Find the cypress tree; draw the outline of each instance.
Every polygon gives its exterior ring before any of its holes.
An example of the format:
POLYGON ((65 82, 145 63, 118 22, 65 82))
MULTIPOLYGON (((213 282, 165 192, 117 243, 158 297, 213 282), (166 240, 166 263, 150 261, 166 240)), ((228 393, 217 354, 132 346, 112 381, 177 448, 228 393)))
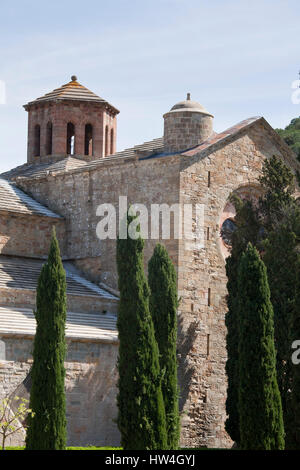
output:
POLYGON ((154 325, 156 339, 158 344, 160 359, 160 368, 163 373, 162 384, 162 390, 164 401, 166 415, 167 437, 167 443, 168 449, 178 449, 180 430, 180 424, 178 402, 177 369, 176 347, 177 333, 177 311, 178 305, 177 286, 177 282, 175 269, 166 249, 162 245, 157 244, 148 265, 148 275, 150 291, 150 310, 154 325))
POLYGON ((121 444, 125 450, 142 450, 165 449, 167 444, 165 413, 161 385, 161 378, 158 347, 155 337, 154 328, 149 308, 149 287, 144 273, 143 258, 144 241, 139 234, 137 239, 130 238, 129 225, 133 223, 135 218, 127 214, 127 239, 117 239, 117 256, 118 280, 120 295, 117 324, 119 333, 119 343, 118 370, 119 374, 117 402, 118 406, 118 425, 121 435, 121 444))
POLYGON ((26 450, 61 450, 66 448, 66 412, 64 382, 65 375, 64 362, 66 349, 65 338, 66 304, 66 278, 60 255, 59 245, 53 229, 51 244, 47 262, 43 266, 38 281, 36 310, 35 314, 37 326, 34 342, 33 359, 33 364, 31 372, 32 382, 30 397, 30 407, 34 413, 33 417, 29 416, 26 440, 26 450))
POLYGON ((250 243, 242 257, 239 268, 239 353, 239 411, 240 433, 240 445, 243 450, 279 450, 284 448, 284 433, 281 400, 276 377, 276 364, 274 340, 273 309, 270 300, 270 292, 268 284, 266 268, 257 251, 250 243))
POLYGON ((291 384, 291 365, 290 356, 291 352, 290 331, 297 288, 296 283, 297 248, 300 238, 300 209, 293 195, 295 182, 294 175, 281 159, 274 156, 269 160, 264 161, 260 182, 266 192, 260 200, 260 212, 263 223, 266 229, 266 239, 263 245, 263 260, 267 268, 271 297, 274 313, 277 378, 282 401, 283 414, 287 445, 293 441, 293 412, 289 403, 291 384))
POLYGON ((239 420, 238 399, 238 390, 239 376, 238 361, 239 357, 238 352, 239 331, 238 330, 238 317, 239 313, 238 304, 239 295, 238 290, 238 268, 241 256, 250 241, 257 246, 259 239, 259 223, 255 209, 250 201, 244 201, 233 195, 231 199, 235 206, 236 210, 236 214, 235 221, 237 229, 232 235, 232 244, 230 256, 226 260, 227 288, 228 292, 227 299, 227 304, 228 310, 225 316, 225 323, 227 330, 226 340, 227 358, 226 364, 227 386, 226 408, 227 416, 225 424, 225 429, 233 441, 239 444, 240 438, 239 420))
POLYGON ((300 341, 300 256, 298 253, 297 257, 296 280, 296 295, 291 322, 290 335, 290 353, 288 359, 291 371, 290 392, 290 396, 287 403, 289 428, 287 444, 287 449, 300 450, 300 375, 299 352, 300 344, 293 345, 294 341, 300 341), (295 356, 293 358, 293 351, 295 356))
POLYGON ((276 357, 277 379, 282 401, 285 429, 288 440, 289 428, 289 422, 287 406, 289 395, 291 377, 290 362, 291 345, 290 340, 290 328, 294 309, 296 290, 296 273, 297 256, 296 251, 297 239, 295 234, 287 224, 280 224, 277 229, 270 233, 264 245, 265 249, 263 256, 263 260, 266 265, 271 293, 271 300, 274 312, 274 318, 276 357))

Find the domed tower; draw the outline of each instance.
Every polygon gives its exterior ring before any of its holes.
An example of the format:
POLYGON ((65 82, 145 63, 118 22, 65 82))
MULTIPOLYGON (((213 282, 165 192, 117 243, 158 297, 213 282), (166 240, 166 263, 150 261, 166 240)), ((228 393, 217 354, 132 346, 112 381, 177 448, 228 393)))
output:
POLYGON ((174 105, 168 113, 164 114, 164 147, 166 152, 179 152, 191 148, 200 144, 213 135, 213 115, 206 111, 204 107, 197 102, 191 100, 189 92, 187 95, 187 99, 174 105))
POLYGON ((28 113, 28 151, 27 159, 28 163, 55 161, 71 155, 75 157, 89 161, 101 158, 116 152, 116 139, 117 121, 116 117, 119 111, 104 99, 98 96, 79 83, 76 76, 72 76, 70 82, 25 105, 25 109, 28 113))

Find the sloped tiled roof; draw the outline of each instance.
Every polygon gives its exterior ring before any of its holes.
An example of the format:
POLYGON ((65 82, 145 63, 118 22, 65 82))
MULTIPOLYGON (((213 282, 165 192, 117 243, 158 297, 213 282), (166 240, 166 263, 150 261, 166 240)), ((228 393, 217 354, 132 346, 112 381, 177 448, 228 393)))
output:
POLYGON ((207 149, 213 145, 225 142, 227 139, 232 137, 237 134, 241 131, 255 123, 263 119, 260 115, 256 117, 252 117, 242 121, 228 129, 220 133, 215 134, 210 138, 205 141, 199 145, 187 151, 182 152, 182 155, 187 156, 192 156, 207 149))
POLYGON ((87 170, 93 168, 106 162, 113 161, 117 159, 129 158, 138 157, 144 154, 151 154, 159 152, 163 150, 163 137, 157 138, 139 145, 137 145, 131 148, 126 149, 104 158, 92 161, 86 164, 85 169, 87 170))
MULTIPOLYGON (((66 323, 66 338, 75 339, 91 340, 112 343, 116 343, 118 339, 116 324, 116 316, 105 314, 84 314, 68 312, 66 323)), ((32 309, 25 309, 7 306, 0 306, 0 334, 11 335, 19 335, 33 337, 36 329, 36 320, 32 309)))
POLYGON ((71 81, 52 91, 32 101, 25 105, 25 110, 30 105, 44 102, 62 100, 88 101, 89 102, 101 103, 111 108, 117 115, 119 112, 118 110, 104 99, 100 97, 82 85, 78 82, 76 76, 71 77, 71 81))
POLYGON ((119 159, 136 157, 139 155, 156 153, 163 150, 163 137, 161 137, 124 150, 104 158, 98 159, 88 162, 72 157, 66 157, 66 158, 54 163, 26 164, 17 167, 0 175, 0 177, 10 180, 20 177, 30 178, 33 177, 43 177, 52 173, 66 172, 80 168, 85 169, 89 169, 107 162, 119 159))
POLYGON ((12 183, 9 183, 7 180, 0 178, 0 211, 2 210, 16 213, 20 213, 30 215, 40 215, 55 218, 61 218, 61 216, 55 213, 44 206, 30 197, 12 183))
MULTIPOLYGON (((233 137, 243 130, 257 122, 264 119, 261 117, 253 117, 242 121, 228 129, 220 133, 213 133, 211 137, 200 144, 190 149, 185 150, 177 152, 178 155, 189 156, 193 156, 211 148, 212 149, 217 144, 225 144, 228 139, 233 137)), ((152 155, 145 156, 140 158, 141 160, 145 160, 153 158, 157 158, 166 156, 170 155, 175 155, 175 153, 168 154, 164 152, 159 152, 152 155)))
MULTIPOLYGON (((11 256, 0 255, 0 288, 24 289, 35 290, 37 286, 38 279, 42 266, 45 261, 11 256)), ((65 263, 67 286, 67 294, 73 295, 94 296, 112 300, 117 300, 117 297, 87 280, 78 273, 75 267, 72 268, 67 265, 72 263, 65 263)))
MULTIPOLYGON (((13 180, 18 177, 45 176, 47 173, 52 171, 56 173, 72 171, 77 171, 93 169, 106 163, 117 162, 120 160, 134 158, 141 160, 164 157, 175 155, 181 155, 185 157, 192 156, 207 151, 213 151, 216 146, 226 145, 227 141, 235 137, 244 130, 261 121, 269 130, 273 130, 266 121, 262 117, 258 116, 244 120, 220 133, 214 133, 210 138, 198 145, 190 149, 174 153, 166 153, 164 150, 164 138, 160 137, 136 146, 124 150, 104 158, 98 159, 88 162, 69 157, 70 165, 64 165, 64 160, 58 164, 23 165, 1 175, 2 177, 13 180), (76 160, 81 163, 76 164, 76 160)), ((287 145, 285 150, 289 151, 287 145)), ((282 145, 286 145, 282 140, 282 145)), ((279 135, 277 139, 281 140, 279 135)), ((275 130, 273 132, 275 137, 275 130)))
POLYGON ((46 176, 52 172, 56 172, 67 171, 85 166, 86 162, 83 161, 74 157, 69 156, 63 159, 53 163, 46 162, 38 164, 27 164, 21 165, 9 171, 5 172, 0 175, 3 178, 10 180, 20 176, 25 177, 42 176, 46 176))

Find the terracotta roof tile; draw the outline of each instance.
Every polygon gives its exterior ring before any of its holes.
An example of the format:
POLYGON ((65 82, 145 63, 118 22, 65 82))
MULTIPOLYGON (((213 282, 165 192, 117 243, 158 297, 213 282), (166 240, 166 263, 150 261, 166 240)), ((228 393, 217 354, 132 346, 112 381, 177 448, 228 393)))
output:
POLYGON ((101 103, 108 106, 117 114, 120 112, 118 110, 104 99, 100 97, 82 85, 77 81, 76 77, 72 77, 71 81, 36 99, 28 103, 24 107, 26 108, 34 104, 51 101, 64 100, 86 101, 91 102, 101 103))

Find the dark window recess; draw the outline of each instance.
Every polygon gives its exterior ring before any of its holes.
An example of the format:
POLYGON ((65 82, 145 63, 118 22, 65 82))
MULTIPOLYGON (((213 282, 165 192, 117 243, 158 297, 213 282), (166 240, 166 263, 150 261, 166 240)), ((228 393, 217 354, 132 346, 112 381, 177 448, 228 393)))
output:
POLYGON ((111 129, 110 142, 110 154, 113 154, 114 152, 114 131, 115 130, 111 129))
POLYGON ((90 124, 86 124, 85 129, 85 153, 83 153, 87 156, 91 156, 93 153, 93 126, 90 124))
POLYGON ((70 155, 74 155, 75 151, 75 127, 73 123, 69 122, 67 125, 67 154, 70 155))
POLYGON ((34 129, 34 156, 40 156, 40 125, 36 125, 34 129))
POLYGON ((108 127, 106 124, 105 131, 105 156, 108 156, 109 143, 108 140, 108 127))
POLYGON ((232 238, 233 234, 237 228, 236 224, 230 219, 226 219, 223 223, 221 229, 220 234, 223 241, 225 245, 231 247, 232 245, 232 238))
POLYGON ((46 155, 51 155, 52 153, 52 141, 53 131, 53 127, 51 122, 49 122, 47 123, 46 132, 46 155))

